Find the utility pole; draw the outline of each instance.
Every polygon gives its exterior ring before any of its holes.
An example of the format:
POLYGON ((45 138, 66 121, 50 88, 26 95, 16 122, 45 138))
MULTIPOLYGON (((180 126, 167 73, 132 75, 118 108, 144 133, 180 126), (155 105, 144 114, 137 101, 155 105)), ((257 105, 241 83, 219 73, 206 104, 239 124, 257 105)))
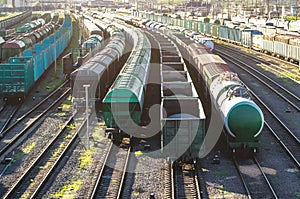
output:
POLYGON ((55 60, 54 58, 55 66, 55 74, 57 71, 57 59, 56 46, 56 32, 54 35, 54 52, 55 60))
POLYGON ((270 2, 269 1, 271 0, 266 0, 266 11, 267 13, 265 14, 269 14, 269 6, 270 2))
POLYGON ((85 98, 86 104, 86 133, 87 143, 87 147, 88 151, 90 149, 89 142, 89 122, 88 107, 89 103, 88 102, 89 98, 88 100, 88 89, 90 86, 90 84, 86 84, 82 86, 85 88, 86 100, 85 98))

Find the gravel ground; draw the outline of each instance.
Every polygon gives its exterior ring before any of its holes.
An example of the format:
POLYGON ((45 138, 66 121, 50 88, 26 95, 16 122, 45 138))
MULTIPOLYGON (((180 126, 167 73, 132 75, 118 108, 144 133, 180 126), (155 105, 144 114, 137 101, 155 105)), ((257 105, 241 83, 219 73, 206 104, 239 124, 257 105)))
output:
POLYGON ((48 187, 42 194, 42 198, 56 198, 60 197, 69 198, 87 198, 91 193, 100 168, 101 168, 104 161, 104 158, 109 145, 109 141, 104 136, 104 129, 99 124, 94 124, 95 126, 90 144, 91 150, 86 150, 85 139, 80 139, 71 151, 67 155, 64 162, 62 162, 57 170, 57 173, 54 174, 48 183, 48 187))
POLYGON ((244 189, 238 173, 235 167, 231 157, 227 150, 225 140, 222 135, 212 152, 208 154, 205 158, 200 159, 200 167, 198 171, 198 175, 202 177, 205 182, 205 187, 201 187, 204 193, 203 195, 209 198, 247 198, 246 193, 244 189), (220 159, 220 164, 213 164, 213 159, 215 155, 218 155, 220 159))
MULTIPOLYGON (((299 171, 281 147, 270 134, 267 130, 263 130, 261 134, 261 143, 260 152, 256 155, 260 163, 275 189, 280 198, 296 198, 300 196, 299 177, 300 179, 299 171)), ((290 128, 299 133, 299 113, 289 113, 285 112, 286 107, 281 107, 277 104, 277 97, 270 99, 271 97, 267 91, 259 89, 259 87, 255 84, 256 80, 252 79, 241 70, 231 66, 239 75, 242 80, 264 100, 267 104, 271 106, 273 111, 286 121, 288 121, 290 128)), ((217 165, 209 164, 209 162, 213 157, 212 153, 202 161, 202 166, 207 168, 208 171, 204 172, 204 176, 209 178, 205 178, 208 185, 208 190, 210 197, 215 197, 212 193, 216 192, 216 184, 212 183, 221 178, 219 177, 208 174, 216 167, 224 173, 233 172, 234 168, 232 163, 222 169, 218 166, 224 164, 223 158, 225 158, 225 163, 230 161, 230 156, 221 150, 221 164, 217 165)), ((260 70, 279 81, 280 83, 294 92, 299 96, 300 94, 300 89, 294 89, 300 86, 297 84, 284 81, 279 77, 261 69, 260 70)), ((222 178, 230 178, 234 179, 237 177, 236 170, 232 176, 227 174, 222 178)), ((232 192, 237 193, 242 193, 241 191, 232 189, 232 192)), ((235 187, 241 187, 239 182, 235 180, 240 185, 235 187)), ((232 197, 240 197, 238 195, 232 197)))
MULTIPOLYGON (((48 144, 48 140, 52 139, 57 133, 56 133, 61 125, 63 125, 67 118, 58 116, 54 113, 47 117, 37 129, 35 129, 33 133, 29 136, 27 140, 17 147, 14 151, 14 156, 13 154, 14 161, 12 165, 6 170, 5 175, 1 179, 1 188, 0 195, 7 191, 8 187, 12 185, 14 181, 22 175, 24 170, 28 168, 28 166, 35 160, 31 157, 36 157, 44 147, 48 144)), ((3 169, 3 165, 1 165, 1 170, 3 169)))
MULTIPOLYGON (((151 141, 149 142, 141 140, 137 145, 135 145, 132 151, 130 160, 129 169, 130 173, 127 174, 126 181, 124 187, 124 191, 123 198, 149 198, 151 193, 154 193, 155 198, 164 198, 164 166, 166 163, 165 159, 159 157, 159 154, 156 155, 152 154, 146 154, 150 151, 144 149, 145 145, 152 143, 151 141)), ((153 144, 149 146, 153 147, 153 144)))
POLYGON ((263 169, 266 174, 279 197, 280 198, 300 198, 300 173, 298 168, 294 165, 292 161, 284 151, 281 147, 270 134, 267 130, 262 132, 261 142, 261 146, 260 151, 257 155, 257 158, 263 169))

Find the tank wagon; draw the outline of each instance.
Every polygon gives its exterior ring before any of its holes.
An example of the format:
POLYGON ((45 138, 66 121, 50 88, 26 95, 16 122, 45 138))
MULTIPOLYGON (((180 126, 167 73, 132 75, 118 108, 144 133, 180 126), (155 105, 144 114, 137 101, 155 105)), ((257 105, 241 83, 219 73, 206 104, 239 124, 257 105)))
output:
POLYGON ((148 39, 143 31, 136 29, 131 26, 129 27, 127 26, 128 31, 131 32, 131 36, 133 41, 133 47, 128 59, 124 65, 124 66, 106 95, 102 102, 103 107, 104 119, 107 127, 122 131, 122 126, 127 128, 131 125, 141 125, 141 117, 143 108, 144 98, 146 90, 146 86, 148 79, 148 69, 151 56, 151 45, 148 39))
POLYGON ((26 11, 22 13, 13 17, 9 17, 11 18, 5 19, 0 21, 0 29, 6 29, 10 28, 15 25, 22 21, 28 17, 30 17, 32 15, 32 11, 26 11))
POLYGON ((54 61, 63 51, 67 46, 72 36, 72 21, 70 15, 66 14, 65 16, 63 25, 53 34, 39 43, 34 45, 33 49, 24 51, 23 56, 17 57, 13 57, 9 58, 8 63, 0 64, 0 95, 6 100, 11 99, 12 101, 19 100, 23 99, 32 87, 36 81, 40 78, 47 69, 54 61))
POLYGON ((109 88, 113 82, 119 71, 125 58, 123 58, 124 53, 125 49, 125 41, 130 39, 126 33, 117 29, 113 30, 119 33, 117 34, 110 33, 112 34, 109 40, 107 45, 100 51, 98 52, 91 58, 80 67, 71 73, 72 99, 73 107, 78 108, 86 106, 82 103, 82 99, 85 98, 85 89, 82 85, 88 84, 90 85, 89 92, 89 99, 94 100, 96 104, 101 104, 101 100, 103 99, 109 88))
POLYGON ((251 148, 255 153, 260 145, 260 136, 264 123, 264 117, 260 108, 253 102, 249 91, 243 83, 239 79, 236 73, 233 73, 228 67, 226 63, 219 56, 212 53, 201 44, 192 42, 183 42, 184 40, 179 38, 185 37, 181 34, 176 34, 172 36, 180 43, 181 41, 182 49, 186 49, 185 53, 191 56, 191 62, 196 68, 199 75, 197 79, 201 84, 200 80, 204 82, 206 90, 206 94, 210 99, 217 111, 219 111, 221 117, 224 122, 224 125, 227 133, 226 134, 227 142, 234 153, 237 148, 247 147, 251 148))
POLYGON ((87 19, 84 19, 85 34, 86 34, 88 38, 83 43, 81 47, 82 49, 82 54, 83 56, 89 53, 93 54, 93 51, 96 52, 101 48, 101 44, 103 40, 103 36, 104 34, 102 30, 95 24, 91 21, 87 19))
POLYGON ((58 24, 52 20, 52 21, 46 24, 30 33, 24 34, 14 39, 9 40, 4 43, 1 47, 1 60, 3 61, 8 60, 8 58, 13 56, 20 55, 24 50, 29 48, 33 46, 35 44, 40 42, 47 37, 53 33, 59 26, 58 24))
POLYGON ((19 33, 28 33, 36 29, 41 27, 45 24, 45 20, 41 18, 34 20, 29 23, 27 23, 19 27, 18 27, 16 32, 19 33))
POLYGON ((194 160, 199 157, 200 148, 202 146, 205 134, 205 119, 206 119, 202 104, 195 89, 189 73, 179 50, 172 41, 159 33, 152 33, 157 41, 159 41, 161 57, 160 69, 161 85, 161 111, 160 115, 161 127, 161 149, 164 155, 170 158, 172 161, 181 158, 178 160, 189 161, 194 160))

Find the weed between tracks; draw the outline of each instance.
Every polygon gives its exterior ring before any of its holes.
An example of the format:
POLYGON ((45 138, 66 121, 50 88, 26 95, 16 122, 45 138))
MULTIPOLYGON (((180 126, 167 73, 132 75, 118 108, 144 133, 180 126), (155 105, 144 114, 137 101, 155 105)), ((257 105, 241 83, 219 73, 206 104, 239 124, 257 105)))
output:
POLYGON ((88 149, 90 150, 85 150, 81 155, 79 158, 80 165, 79 163, 79 169, 84 169, 86 167, 91 165, 93 157, 92 159, 92 156, 95 151, 93 150, 95 149, 88 149))
POLYGON ((71 182, 63 187, 60 191, 52 195, 53 198, 75 198, 77 190, 79 190, 83 182, 82 180, 77 180, 72 182, 71 182))
POLYGON ((28 145, 21 149, 24 154, 29 154, 34 147, 36 146, 36 142, 31 142, 33 143, 29 143, 28 145))

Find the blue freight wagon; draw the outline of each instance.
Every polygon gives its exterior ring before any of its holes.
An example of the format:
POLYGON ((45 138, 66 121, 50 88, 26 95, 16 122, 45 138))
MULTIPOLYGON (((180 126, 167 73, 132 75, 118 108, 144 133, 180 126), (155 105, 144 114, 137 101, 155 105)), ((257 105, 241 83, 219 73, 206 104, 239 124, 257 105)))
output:
POLYGON ((17 97, 20 97, 27 93, 30 88, 34 82, 34 68, 33 61, 31 57, 12 57, 14 58, 9 58, 9 62, 5 64, 1 64, 0 71, 0 90, 1 94, 5 96, 7 98, 11 95, 19 94, 18 95, 17 97))
POLYGON ((34 84, 42 75, 47 69, 63 51, 67 46, 71 38, 72 34, 72 21, 70 15, 65 15, 65 19, 63 24, 56 32, 40 43, 34 45, 33 49, 24 51, 24 55, 19 57, 10 57, 8 63, 0 64, 0 96, 7 100, 8 98, 23 99, 34 84))

